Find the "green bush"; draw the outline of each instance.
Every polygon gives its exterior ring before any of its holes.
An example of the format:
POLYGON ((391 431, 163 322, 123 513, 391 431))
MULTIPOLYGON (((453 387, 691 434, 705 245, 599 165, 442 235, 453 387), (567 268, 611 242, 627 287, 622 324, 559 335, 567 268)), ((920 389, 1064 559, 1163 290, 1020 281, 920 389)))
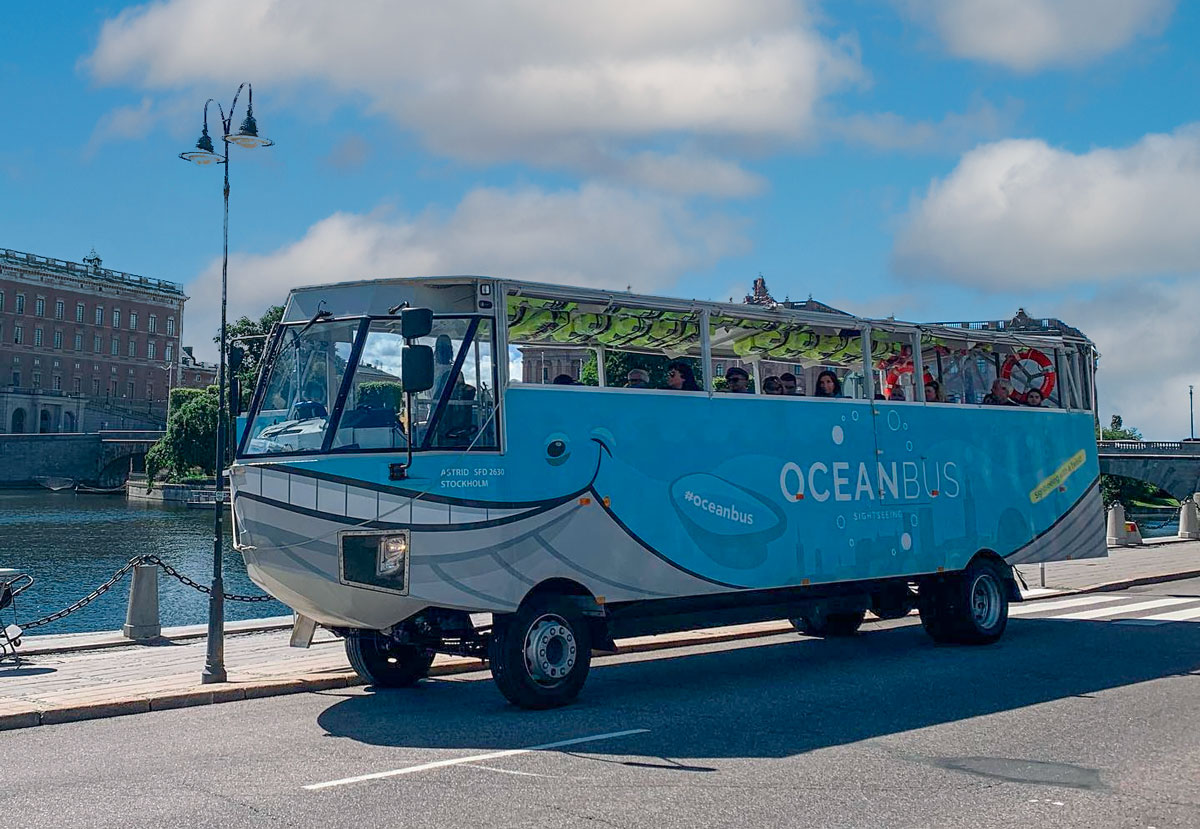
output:
POLYGON ((403 389, 400 383, 392 381, 372 381, 359 384, 357 394, 357 406, 364 408, 389 409, 396 411, 402 411, 403 389))
POLYGON ((215 385, 206 389, 175 389, 172 394, 172 409, 165 434, 151 447, 146 457, 146 472, 149 487, 164 473, 163 479, 174 482, 188 476, 211 476, 215 474, 216 434, 218 402, 215 385), (174 392, 189 392, 176 399, 174 392))

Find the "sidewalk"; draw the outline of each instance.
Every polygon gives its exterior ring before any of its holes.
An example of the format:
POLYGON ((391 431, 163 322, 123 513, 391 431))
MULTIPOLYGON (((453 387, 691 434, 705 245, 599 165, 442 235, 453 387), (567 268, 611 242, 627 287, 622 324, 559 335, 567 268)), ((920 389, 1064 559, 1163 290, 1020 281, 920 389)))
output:
MULTIPOLYGON (((211 685, 199 684, 206 648, 203 626, 164 629, 164 639, 154 645, 127 645, 118 632, 26 637, 21 652, 26 655, 20 665, 0 664, 0 730, 354 685, 362 682, 349 667, 340 640, 320 629, 310 650, 288 648, 288 616, 272 619, 230 624, 225 644, 225 660, 230 682, 211 685)), ((1029 597, 1120 588, 1134 584, 1200 576, 1200 541, 1152 543, 1140 548, 1112 549, 1108 558, 1046 564, 1046 588, 1040 588, 1038 564, 1018 568, 1030 586, 1029 597)), ((646 651, 790 632, 790 624, 780 621, 619 640, 620 652, 646 651)), ((431 673, 441 675, 481 670, 484 665, 473 658, 438 656, 431 673)))

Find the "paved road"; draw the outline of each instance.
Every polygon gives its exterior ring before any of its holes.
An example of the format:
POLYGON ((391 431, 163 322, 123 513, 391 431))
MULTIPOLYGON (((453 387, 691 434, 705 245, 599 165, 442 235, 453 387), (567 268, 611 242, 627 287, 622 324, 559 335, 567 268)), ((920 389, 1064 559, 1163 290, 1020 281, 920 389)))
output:
POLYGON ((1107 594, 1108 601, 1052 608, 1053 598, 1013 619, 1004 641, 989 648, 935 647, 911 620, 871 625, 855 639, 821 641, 791 636, 600 660, 578 705, 539 714, 508 707, 484 675, 464 675, 404 691, 378 693, 348 689, 0 733, 0 814, 6 826, 330 826, 698 826, 1200 827, 1200 615, 1177 621, 1146 618, 1200 607, 1200 580, 1107 594), (522 754, 512 750, 597 738, 522 754))

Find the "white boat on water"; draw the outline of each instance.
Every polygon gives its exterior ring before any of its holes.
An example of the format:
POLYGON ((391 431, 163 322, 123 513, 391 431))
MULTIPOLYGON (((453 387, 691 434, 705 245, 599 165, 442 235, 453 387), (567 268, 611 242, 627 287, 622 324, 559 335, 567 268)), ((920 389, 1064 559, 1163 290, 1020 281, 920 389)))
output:
POLYGON ((50 476, 37 476, 32 479, 42 486, 52 491, 58 491, 74 489, 76 482, 73 478, 50 476))

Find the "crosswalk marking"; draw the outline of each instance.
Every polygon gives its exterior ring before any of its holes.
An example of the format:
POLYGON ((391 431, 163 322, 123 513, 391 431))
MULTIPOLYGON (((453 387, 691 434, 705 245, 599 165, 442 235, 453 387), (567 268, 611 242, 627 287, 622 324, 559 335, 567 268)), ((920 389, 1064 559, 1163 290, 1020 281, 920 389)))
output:
POLYGON ((1089 605, 1119 601, 1123 597, 1109 594, 1111 595, 1092 595, 1057 601, 1039 601, 1010 607, 1009 616, 1017 616, 1089 605))
POLYGON ((1196 598, 1163 598, 1154 600, 1116 607, 1106 607, 1072 613, 1060 614, 1049 618, 1061 620, 1085 620, 1098 619, 1116 613, 1127 614, 1164 607, 1195 602, 1196 598))
POLYGON ((1145 621, 1163 622, 1186 621, 1194 619, 1200 619, 1200 607, 1196 607, 1143 617, 1145 621))

